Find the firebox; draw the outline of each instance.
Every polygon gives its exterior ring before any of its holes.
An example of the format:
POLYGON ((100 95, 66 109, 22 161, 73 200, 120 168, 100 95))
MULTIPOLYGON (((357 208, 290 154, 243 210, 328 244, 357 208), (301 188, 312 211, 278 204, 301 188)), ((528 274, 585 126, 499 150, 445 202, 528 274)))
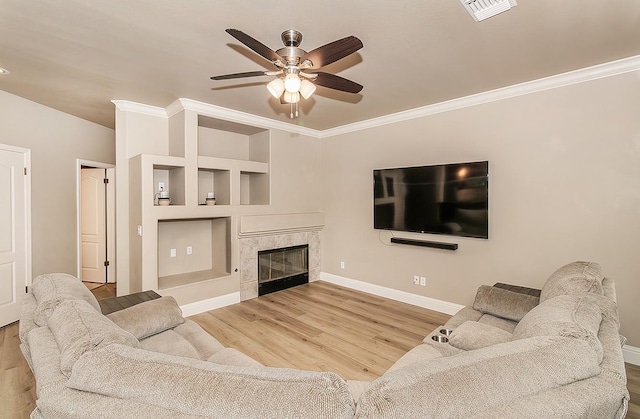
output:
POLYGON ((309 282, 308 257, 308 245, 300 245, 291 247, 276 249, 266 250, 258 252, 258 295, 263 295, 309 282))

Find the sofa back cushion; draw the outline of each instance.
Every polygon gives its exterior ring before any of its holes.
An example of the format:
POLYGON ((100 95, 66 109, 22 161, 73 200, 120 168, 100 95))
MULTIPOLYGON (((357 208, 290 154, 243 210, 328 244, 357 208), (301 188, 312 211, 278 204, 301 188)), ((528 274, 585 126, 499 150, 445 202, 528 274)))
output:
POLYGON ((492 408, 529 396, 594 376, 600 373, 595 354, 584 341, 569 338, 542 336, 495 345, 474 351, 463 352, 457 355, 439 358, 409 366, 386 374, 372 382, 371 386, 359 397, 356 418, 449 418, 474 417, 482 412, 490 412, 492 408))
POLYGON ((295 418, 353 418, 355 405, 347 383, 335 373, 307 371, 257 366, 243 367, 226 365, 146 351, 118 345, 111 345, 100 350, 86 354, 77 363, 67 384, 71 388, 126 400, 153 405, 169 409, 179 414, 203 417, 236 418, 246 417, 295 418))
POLYGON ((32 292, 37 302, 37 306, 34 318, 35 323, 39 326, 46 326, 49 317, 60 303, 67 300, 83 300, 90 304, 96 311, 101 312, 99 304, 97 300, 84 284, 78 279, 71 275, 63 273, 42 274, 33 279, 32 292))
POLYGON ((568 264, 556 270, 547 280, 541 291, 540 302, 562 295, 589 293, 603 295, 603 291, 602 282, 604 278, 601 267, 598 263, 591 262, 576 261, 568 264))
POLYGON ((130 333, 119 327, 96 310, 87 302, 83 300, 68 300, 60 303, 49 318, 48 324, 57 344, 61 354, 60 368, 63 374, 69 376, 72 368, 76 361, 86 352, 95 350, 113 343, 118 343, 135 347, 139 346, 138 340, 130 333))
POLYGON ((596 296, 591 296, 587 294, 581 295, 562 295, 545 301, 530 311, 518 324, 513 333, 513 340, 523 339, 538 336, 562 336, 580 339, 585 341, 591 346, 598 357, 598 363, 602 361, 603 349, 598 337, 602 316, 602 312, 596 296))
POLYGON ((539 303, 539 297, 528 295, 501 288, 483 285, 478 290, 473 305, 474 309, 481 312, 514 321, 518 321, 529 311, 539 303))

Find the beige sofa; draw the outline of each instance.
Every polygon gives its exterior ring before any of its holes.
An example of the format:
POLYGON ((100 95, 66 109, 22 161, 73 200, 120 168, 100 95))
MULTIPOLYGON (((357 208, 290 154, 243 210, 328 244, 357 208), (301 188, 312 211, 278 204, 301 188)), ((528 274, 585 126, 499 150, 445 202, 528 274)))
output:
POLYGON ((555 417, 616 418, 625 416, 628 399, 613 281, 603 277, 597 264, 578 262, 560 268, 544 285, 540 298, 494 287, 480 287, 473 306, 462 310, 399 360, 382 377, 371 382, 346 381, 334 373, 265 367, 234 349, 226 348, 192 321, 184 319, 174 299, 166 297, 133 306, 104 317, 93 295, 75 278, 60 273, 36 277, 24 304, 20 327, 21 348, 36 377, 37 406, 32 418, 181 417, 365 418, 450 417, 555 417))

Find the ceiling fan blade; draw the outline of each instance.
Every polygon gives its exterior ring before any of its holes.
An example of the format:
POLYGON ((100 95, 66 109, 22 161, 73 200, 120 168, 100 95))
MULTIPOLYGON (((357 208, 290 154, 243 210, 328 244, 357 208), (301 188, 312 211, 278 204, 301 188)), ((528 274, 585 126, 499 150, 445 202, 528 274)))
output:
POLYGON ((357 51, 363 47, 361 40, 354 36, 351 36, 338 40, 317 48, 309 52, 300 58, 300 64, 307 60, 311 61, 311 66, 307 68, 319 68, 325 66, 341 59, 357 51))
POLYGON ((317 76, 313 82, 317 85, 333 89, 350 93, 359 93, 363 88, 363 86, 357 83, 342 77, 332 74, 321 72, 316 72, 317 76))
POLYGON ((212 76, 211 79, 214 80, 224 80, 242 78, 259 76, 268 75, 269 72, 265 71, 253 71, 251 72, 246 72, 229 74, 217 76, 212 76))
POLYGON ((250 36, 239 30, 235 29, 226 29, 226 32, 232 36, 258 54, 270 61, 274 63, 277 61, 283 63, 287 62, 283 58, 274 51, 265 45, 250 36))

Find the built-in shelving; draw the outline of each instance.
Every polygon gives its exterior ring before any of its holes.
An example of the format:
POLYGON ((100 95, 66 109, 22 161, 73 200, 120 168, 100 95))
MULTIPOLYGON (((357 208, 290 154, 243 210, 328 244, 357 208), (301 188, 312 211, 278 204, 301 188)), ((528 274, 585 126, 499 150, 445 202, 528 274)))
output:
POLYGON ((160 184, 164 185, 162 189, 169 194, 169 205, 185 205, 185 166, 175 166, 163 164, 153 164, 153 192, 154 205, 160 205, 160 184))
POLYGON ((158 289, 165 289, 201 281, 224 277, 231 274, 230 249, 230 217, 220 217, 218 218, 171 220, 162 220, 158 222, 158 289))
POLYGON ((231 267, 233 239, 231 233, 233 217, 246 213, 248 206, 270 205, 270 148, 271 134, 269 130, 221 120, 200 114, 194 110, 184 109, 170 115, 168 123, 166 155, 156 154, 141 154, 130 159, 130 221, 134 233, 138 224, 138 239, 133 232, 132 253, 140 258, 140 263, 133 266, 132 276, 140 276, 135 281, 144 289, 171 291, 219 280, 231 280, 237 271, 231 267), (160 183, 169 194, 170 205, 158 205, 160 183), (206 199, 211 193, 215 198, 215 205, 205 205, 206 199), (135 247, 139 239, 140 247, 135 247), (187 255, 187 246, 191 252, 187 255))

